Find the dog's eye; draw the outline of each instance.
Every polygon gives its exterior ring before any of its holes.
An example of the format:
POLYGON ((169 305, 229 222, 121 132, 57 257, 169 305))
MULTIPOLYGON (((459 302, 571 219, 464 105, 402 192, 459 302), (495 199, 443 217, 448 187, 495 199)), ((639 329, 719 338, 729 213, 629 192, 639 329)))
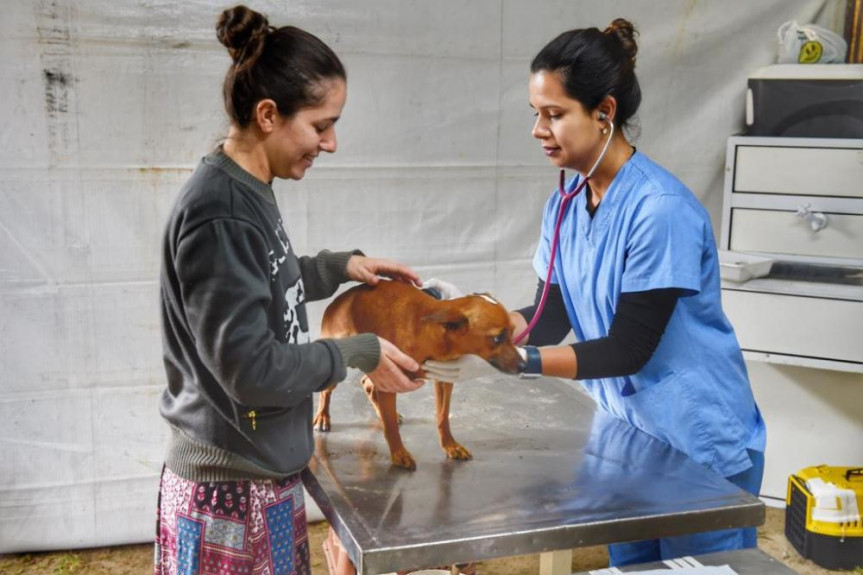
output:
POLYGON ((501 333, 493 338, 493 342, 496 346, 497 345, 504 343, 506 340, 506 333, 501 333))

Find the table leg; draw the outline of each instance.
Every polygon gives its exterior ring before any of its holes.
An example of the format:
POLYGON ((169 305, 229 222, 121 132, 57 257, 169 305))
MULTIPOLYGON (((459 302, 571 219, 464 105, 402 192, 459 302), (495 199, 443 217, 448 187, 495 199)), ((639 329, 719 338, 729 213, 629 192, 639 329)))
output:
POLYGON ((572 549, 540 553, 540 567, 539 571, 540 575, 571 575, 572 555, 572 549))

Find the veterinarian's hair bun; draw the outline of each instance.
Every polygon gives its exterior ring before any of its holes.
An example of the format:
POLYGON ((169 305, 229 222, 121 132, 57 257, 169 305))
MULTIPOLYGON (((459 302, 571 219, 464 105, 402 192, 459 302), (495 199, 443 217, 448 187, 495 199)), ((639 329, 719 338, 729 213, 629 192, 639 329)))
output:
POLYGON ((244 70, 252 67, 262 52, 267 36, 272 29, 266 17, 242 4, 222 11, 216 27, 217 35, 219 40, 228 50, 237 68, 244 70))
POLYGON ((605 35, 615 39, 620 43, 624 53, 634 69, 638 49, 635 37, 638 33, 631 22, 622 18, 617 18, 603 31, 605 35))

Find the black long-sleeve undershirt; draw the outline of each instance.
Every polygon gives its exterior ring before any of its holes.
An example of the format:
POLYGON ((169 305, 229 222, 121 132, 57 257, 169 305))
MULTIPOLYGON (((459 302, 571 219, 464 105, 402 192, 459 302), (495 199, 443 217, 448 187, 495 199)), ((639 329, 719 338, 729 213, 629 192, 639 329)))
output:
MULTIPOLYGON (((638 372, 652 356, 658 346, 679 297, 680 290, 673 288, 621 293, 609 333, 606 337, 572 344, 578 361, 576 379, 588 379, 631 375, 638 372)), ((543 313, 530 335, 529 341, 531 345, 551 345, 560 343, 571 329, 559 285, 551 284, 543 313)), ((545 283, 539 279, 534 305, 516 311, 529 322, 538 306, 545 283)))

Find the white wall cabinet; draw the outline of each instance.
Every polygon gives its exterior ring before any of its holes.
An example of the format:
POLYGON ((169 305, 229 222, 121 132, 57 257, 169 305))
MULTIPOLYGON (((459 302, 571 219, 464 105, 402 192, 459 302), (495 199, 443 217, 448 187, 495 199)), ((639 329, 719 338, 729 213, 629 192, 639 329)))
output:
POLYGON ((748 358, 774 363, 863 373, 863 140, 779 138, 732 136, 728 143, 720 247, 727 250, 763 255, 775 259, 772 275, 742 283, 723 281, 723 304, 748 358), (820 226, 812 226, 811 217, 820 218, 820 226))
POLYGON ((740 283, 723 280, 723 306, 744 351, 753 391, 768 427, 765 475, 761 494, 781 504, 785 497, 788 475, 808 466, 821 464, 850 466, 863 464, 863 140, 736 137, 728 140, 720 248, 728 250, 761 255, 775 259, 770 275, 740 283), (816 213, 819 225, 813 226, 806 217, 816 213))

